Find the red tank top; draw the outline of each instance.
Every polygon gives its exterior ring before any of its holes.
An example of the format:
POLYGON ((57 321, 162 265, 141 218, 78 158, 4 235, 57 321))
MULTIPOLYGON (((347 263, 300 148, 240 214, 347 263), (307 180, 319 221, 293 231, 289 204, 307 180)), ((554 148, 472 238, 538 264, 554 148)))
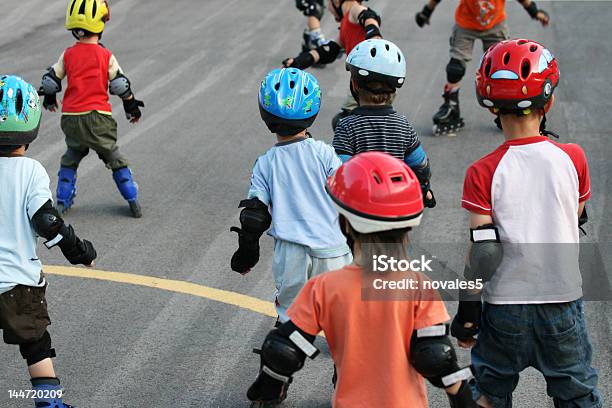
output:
POLYGON ((344 47, 346 54, 348 55, 356 45, 365 40, 366 34, 365 29, 359 24, 354 24, 350 22, 349 17, 349 13, 346 13, 343 17, 340 26, 340 39, 344 47))
POLYGON ((64 66, 67 77, 67 88, 65 92, 62 107, 62 113, 80 113, 94 110, 108 112, 112 111, 108 93, 108 72, 110 60, 112 53, 98 44, 89 44, 77 43, 64 51, 64 66))

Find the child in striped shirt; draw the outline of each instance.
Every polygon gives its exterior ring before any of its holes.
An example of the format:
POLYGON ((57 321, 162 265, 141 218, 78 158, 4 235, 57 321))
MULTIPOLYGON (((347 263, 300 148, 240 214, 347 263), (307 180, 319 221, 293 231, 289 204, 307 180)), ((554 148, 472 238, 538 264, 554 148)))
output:
POLYGON ((391 105, 397 88, 402 86, 405 78, 406 64, 401 50, 391 42, 380 39, 372 39, 363 42, 356 46, 347 58, 347 70, 351 70, 351 91, 360 106, 337 124, 332 145, 343 162, 357 154, 368 151, 382 151, 402 160, 411 167, 420 181, 425 207, 434 208, 436 203, 433 193, 430 189, 431 172, 428 158, 419 140, 415 130, 404 115, 398 114, 391 105))

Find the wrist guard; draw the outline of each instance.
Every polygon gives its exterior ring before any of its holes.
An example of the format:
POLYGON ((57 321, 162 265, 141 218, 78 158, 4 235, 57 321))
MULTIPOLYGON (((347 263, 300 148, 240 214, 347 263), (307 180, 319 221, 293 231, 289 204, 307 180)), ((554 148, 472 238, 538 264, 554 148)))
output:
POLYGON ((145 106, 142 101, 138 100, 134 97, 130 99, 123 99, 123 104, 126 117, 127 121, 132 121, 140 119, 142 115, 140 108, 145 106))
POLYGON ((532 19, 536 19, 538 14, 539 10, 535 2, 536 1, 531 1, 529 5, 524 7, 525 9, 532 19))
POLYGON ((430 18, 433 12, 434 11, 428 7, 430 6, 426 5, 425 5, 421 11, 415 15, 415 19, 418 26, 422 28, 425 24, 430 24, 430 18))
POLYGON ((451 335, 461 341, 465 341, 471 339, 478 334, 481 318, 482 308, 482 304, 479 293, 475 295, 471 295, 466 291, 461 291, 458 311, 451 324, 451 335), (474 325, 469 328, 464 327, 466 323, 471 323, 474 325))
POLYGON ((290 58, 286 59, 282 62, 283 66, 287 68, 292 67, 302 70, 306 69, 313 65, 315 62, 314 58, 310 52, 311 51, 306 51, 301 53, 293 59, 291 65, 287 65, 290 58))
POLYGON ((370 24, 365 27, 366 36, 365 37, 366 40, 377 37, 382 37, 381 31, 380 31, 379 27, 374 24, 370 24))

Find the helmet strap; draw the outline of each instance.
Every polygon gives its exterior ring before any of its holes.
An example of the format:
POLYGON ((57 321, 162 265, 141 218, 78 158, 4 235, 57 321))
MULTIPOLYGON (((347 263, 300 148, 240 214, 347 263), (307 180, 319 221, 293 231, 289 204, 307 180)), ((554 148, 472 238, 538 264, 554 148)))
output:
POLYGON ((544 113, 540 124, 540 134, 544 136, 550 137, 551 136, 557 139, 559 139, 559 135, 557 133, 547 130, 546 129, 546 113, 544 113))

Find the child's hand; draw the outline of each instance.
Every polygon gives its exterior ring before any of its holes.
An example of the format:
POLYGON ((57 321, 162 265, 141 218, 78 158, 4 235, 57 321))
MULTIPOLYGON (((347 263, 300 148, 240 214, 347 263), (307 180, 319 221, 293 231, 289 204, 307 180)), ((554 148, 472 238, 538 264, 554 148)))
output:
MULTIPOLYGON (((472 337, 472 338, 460 340, 458 338, 457 342, 459 346, 460 347, 466 349, 470 349, 475 345, 477 340, 475 340, 477 339, 472 337)), ((474 327, 474 323, 465 323, 464 326, 465 329, 470 329, 474 327)))
POLYGON ((55 94, 51 94, 53 95, 44 95, 43 103, 43 107, 47 110, 51 112, 53 112, 57 111, 58 105, 57 99, 55 94))
POLYGON ((127 120, 131 123, 137 123, 140 119, 142 115, 140 108, 145 106, 143 102, 138 100, 133 96, 128 99, 123 99, 124 111, 125 111, 127 120))
POLYGON ((291 67, 294 61, 294 59, 292 58, 288 58, 282 61, 282 63, 283 67, 286 68, 291 67))
POLYGON ((545 27, 549 25, 550 19, 550 18, 547 12, 543 10, 539 10, 537 14, 536 19, 545 27))
POLYGON ((84 265, 85 267, 90 268, 94 268, 95 266, 95 262, 93 261, 88 265, 84 265))

